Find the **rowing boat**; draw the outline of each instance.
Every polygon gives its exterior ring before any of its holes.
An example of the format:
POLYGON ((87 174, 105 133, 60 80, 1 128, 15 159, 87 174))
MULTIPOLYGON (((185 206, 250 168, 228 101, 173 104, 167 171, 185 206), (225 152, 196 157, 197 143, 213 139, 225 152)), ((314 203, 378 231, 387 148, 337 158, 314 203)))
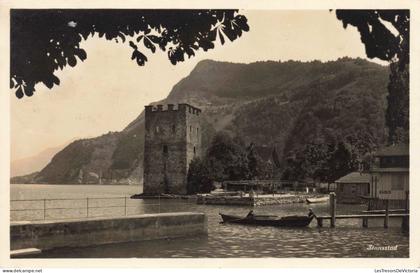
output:
POLYGON ((318 197, 310 198, 306 198, 306 202, 309 203, 318 203, 327 202, 329 200, 329 196, 326 196, 322 197, 318 197))
POLYGON ((272 226, 285 227, 305 227, 309 225, 313 218, 313 216, 310 217, 306 216, 296 216, 298 215, 280 217, 272 215, 257 215, 242 217, 230 215, 219 213, 223 219, 223 223, 230 223, 250 225, 272 226))

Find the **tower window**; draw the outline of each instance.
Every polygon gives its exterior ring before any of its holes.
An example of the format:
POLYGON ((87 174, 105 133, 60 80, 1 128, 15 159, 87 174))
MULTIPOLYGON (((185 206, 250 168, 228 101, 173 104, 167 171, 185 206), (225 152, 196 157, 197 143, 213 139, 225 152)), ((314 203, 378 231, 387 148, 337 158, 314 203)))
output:
POLYGON ((193 149, 194 155, 196 155, 196 149, 195 145, 193 149))
POLYGON ((190 126, 190 134, 192 131, 192 126, 190 126))
POLYGON ((175 125, 172 125, 172 132, 175 133, 175 129, 176 129, 175 125))
POLYGON ((159 126, 156 126, 155 130, 157 134, 158 132, 159 134, 159 128, 160 130, 159 126))
POLYGON ((199 134, 199 128, 197 126, 196 133, 197 131, 197 137, 199 134))
POLYGON ((167 145, 163 145, 163 152, 166 156, 168 153, 168 146, 167 145))

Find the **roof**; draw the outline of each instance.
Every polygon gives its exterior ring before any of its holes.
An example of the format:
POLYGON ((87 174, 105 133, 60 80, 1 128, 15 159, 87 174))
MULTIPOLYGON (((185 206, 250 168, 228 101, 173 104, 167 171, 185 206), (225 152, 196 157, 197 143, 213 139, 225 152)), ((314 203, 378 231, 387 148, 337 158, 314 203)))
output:
POLYGON ((409 145, 407 144, 399 144, 397 145, 389 146, 380 148, 376 153, 376 156, 402 156, 409 155, 409 145))
POLYGON ((353 172, 342 177, 335 181, 337 183, 369 183, 371 178, 370 174, 365 173, 353 172))

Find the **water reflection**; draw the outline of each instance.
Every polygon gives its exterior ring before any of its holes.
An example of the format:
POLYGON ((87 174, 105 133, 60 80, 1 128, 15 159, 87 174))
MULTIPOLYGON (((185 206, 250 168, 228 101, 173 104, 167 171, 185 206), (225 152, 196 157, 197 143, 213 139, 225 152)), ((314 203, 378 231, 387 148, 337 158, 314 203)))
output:
MULTIPOLYGON (((59 249, 43 253, 42 257, 107 257, 124 258, 128 257, 159 258, 186 258, 191 257, 195 258, 206 257, 216 258, 261 257, 273 257, 277 258, 292 257, 409 257, 409 238, 401 232, 399 219, 390 218, 390 228, 383 229, 383 220, 370 220, 368 228, 361 228, 361 220, 355 219, 341 219, 337 221, 337 228, 317 228, 314 220, 308 228, 288 228, 247 226, 231 224, 220 224, 219 211, 229 214, 246 215, 250 208, 242 207, 197 205, 194 203, 181 200, 161 200, 161 205, 156 207, 157 200, 130 200, 131 207, 130 214, 143 213, 186 211, 205 212, 208 216, 208 236, 170 240, 148 241, 72 249, 59 249), (368 245, 382 246, 399 245, 396 251, 377 251, 368 250, 368 245)), ((305 215, 308 211, 309 205, 303 204, 267 206, 254 208, 255 214, 265 214, 288 215, 294 214, 305 215)), ((365 209, 362 205, 338 205, 337 214, 350 214, 365 209)), ((317 215, 328 214, 328 206, 324 204, 310 205, 317 215)))

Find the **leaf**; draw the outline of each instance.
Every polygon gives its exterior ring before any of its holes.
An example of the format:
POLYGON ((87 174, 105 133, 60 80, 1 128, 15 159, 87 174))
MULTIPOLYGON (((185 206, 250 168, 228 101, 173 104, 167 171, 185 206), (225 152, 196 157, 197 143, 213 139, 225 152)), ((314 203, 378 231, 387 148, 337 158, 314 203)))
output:
POLYGON ((22 92, 22 87, 20 84, 15 93, 15 94, 17 98, 21 99, 24 95, 23 90, 22 92))
POLYGON ((210 40, 211 41, 215 41, 216 39, 217 33, 217 29, 214 29, 208 33, 208 37, 210 40))
POLYGON ((195 54, 193 50, 189 47, 187 47, 186 46, 185 51, 190 59, 191 56, 195 56, 195 54))
POLYGON ((134 50, 131 57, 132 60, 136 59, 137 53, 135 53, 139 51, 135 50, 134 50))
POLYGON ((225 41, 222 33, 221 32, 220 30, 219 32, 219 38, 222 45, 224 45, 225 41))
POLYGON ((152 43, 146 36, 143 41, 146 48, 150 49, 153 52, 151 53, 155 53, 156 49, 155 45, 153 44, 152 43))
POLYGON ((145 55, 138 51, 137 50, 138 54, 137 52, 137 58, 136 60, 138 65, 143 66, 148 59, 147 58, 145 55))
POLYGON ((75 57, 73 56, 75 55, 70 55, 68 58, 68 64, 72 67, 74 67, 76 65, 77 61, 75 57))
POLYGON ((203 39, 198 41, 200 47, 205 51, 208 51, 206 50, 210 49, 214 48, 214 44, 211 42, 205 39, 203 39))
POLYGON ((131 47, 136 50, 137 50, 138 47, 135 45, 133 41, 130 41, 129 43, 130 47, 131 47))
POLYGON ((54 84, 59 85, 60 83, 60 81, 58 77, 53 74, 52 73, 52 77, 54 84))
POLYGON ((60 56, 61 57, 58 57, 56 58, 57 64, 60 68, 62 70, 64 67, 66 63, 65 59, 64 58, 60 56))
POLYGON ((78 56, 81 61, 84 61, 87 57, 85 50, 79 48, 75 50, 75 54, 78 56))
MULTIPOLYGON (((223 29, 223 31, 226 36, 227 36, 230 41, 234 41, 238 35, 238 33, 236 33, 234 29, 227 27, 223 29)), ((241 30, 236 30, 239 32, 241 32, 241 30)))
POLYGON ((15 84, 13 79, 11 77, 10 80, 10 87, 11 89, 14 88, 15 84))
POLYGON ((174 58, 173 50, 169 50, 167 54, 168 54, 168 57, 172 64, 175 65, 176 65, 177 61, 176 58, 174 58))
POLYGON ((84 40, 88 40, 87 39, 90 33, 87 31, 83 32, 81 34, 84 39, 84 40))
POLYGON ((165 51, 166 49, 167 42, 165 38, 164 40, 163 37, 159 42, 159 46, 162 51, 165 51))
POLYGON ((106 33, 105 34, 105 38, 108 40, 110 40, 114 38, 114 37, 113 33, 108 32, 106 33))
POLYGON ((119 32, 118 36, 120 37, 123 43, 126 41, 125 35, 123 33, 119 32))
POLYGON ((249 27, 247 23, 247 18, 245 16, 241 15, 237 15, 235 18, 234 23, 235 24, 242 30, 245 31, 249 31, 249 27))
POLYGON ((141 41, 144 36, 145 35, 139 35, 141 36, 137 37, 136 41, 139 42, 141 41))
POLYGON ((155 35, 149 35, 146 37, 152 41, 152 42, 156 44, 160 43, 161 38, 155 35))
POLYGON ((28 96, 32 96, 34 91, 34 86, 30 84, 27 84, 24 89, 25 95, 28 96))
POLYGON ((54 84, 52 78, 47 77, 47 78, 42 81, 46 87, 48 87, 50 89, 52 88, 54 84))

